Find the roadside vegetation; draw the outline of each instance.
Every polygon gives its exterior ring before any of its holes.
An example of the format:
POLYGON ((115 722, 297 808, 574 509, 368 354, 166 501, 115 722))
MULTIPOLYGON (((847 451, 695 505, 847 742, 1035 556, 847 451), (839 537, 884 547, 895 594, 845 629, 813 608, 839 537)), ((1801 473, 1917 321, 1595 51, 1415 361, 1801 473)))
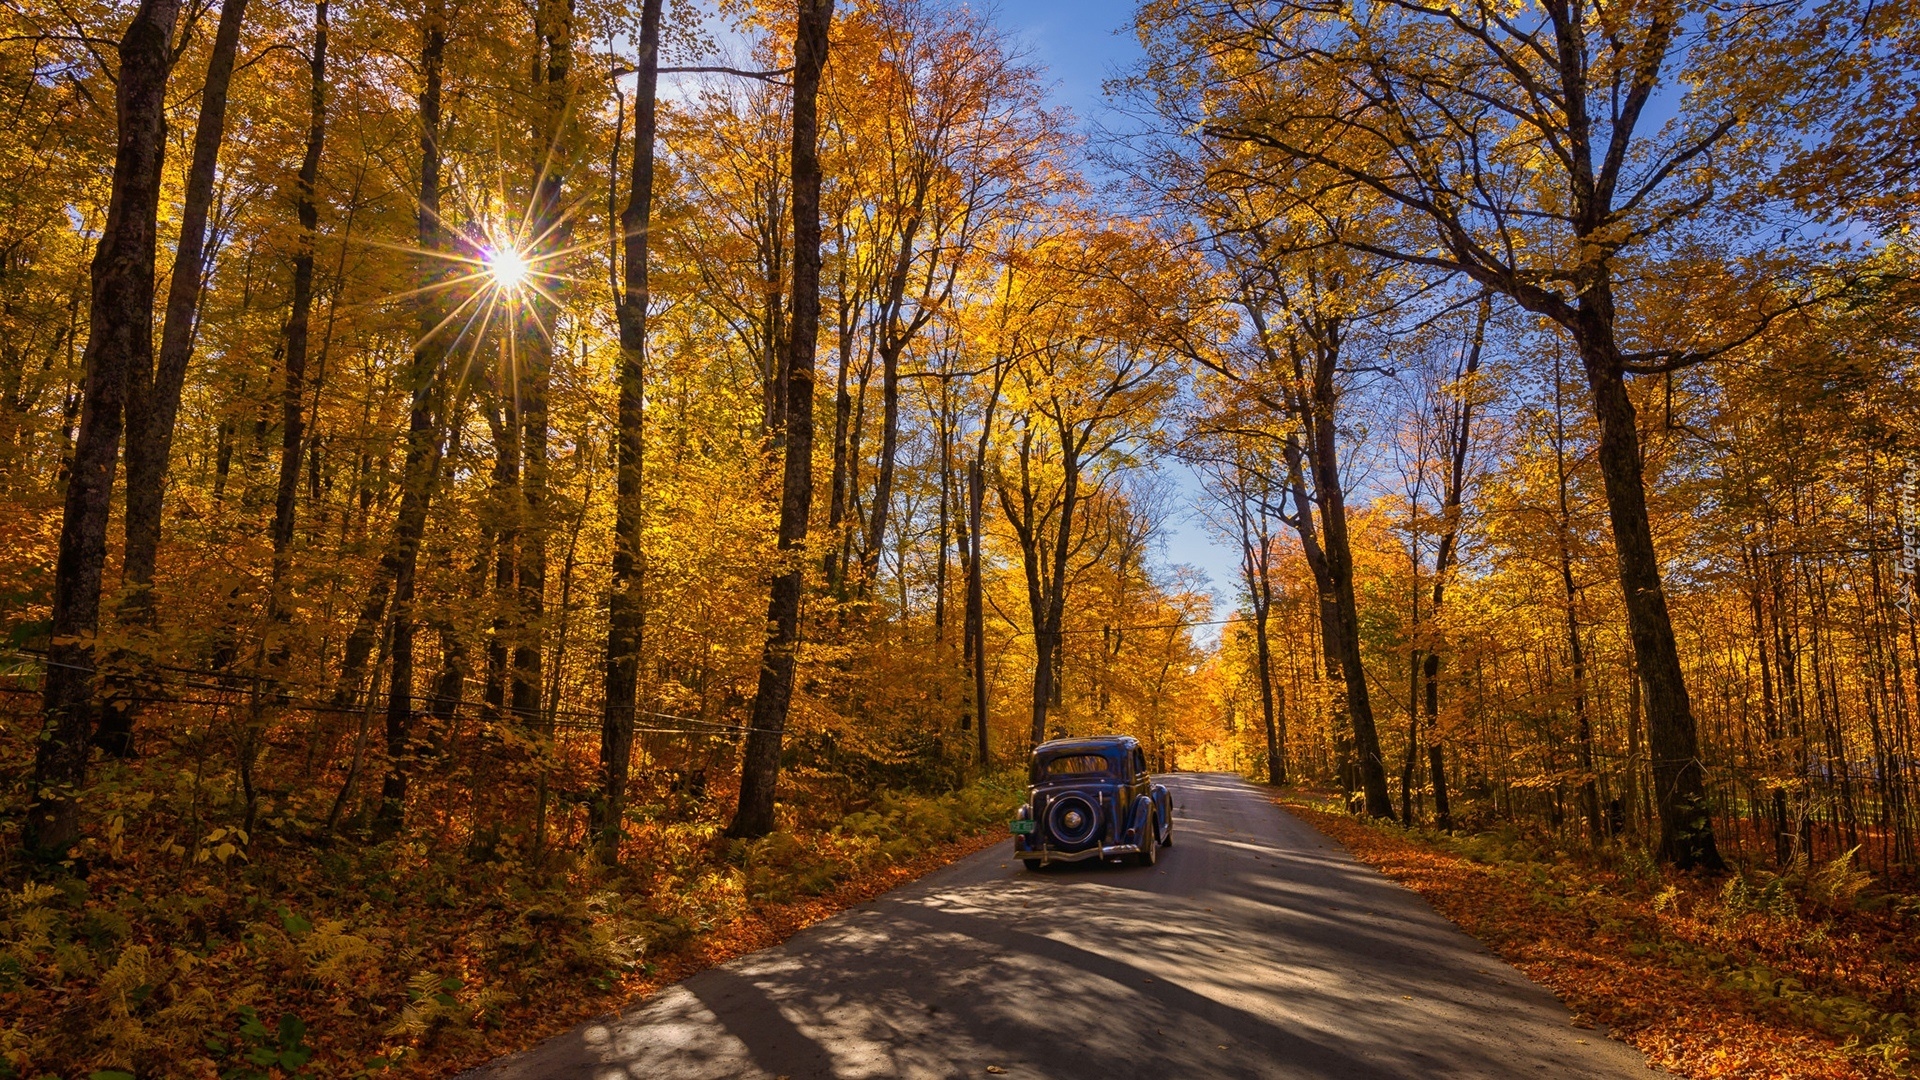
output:
MULTIPOLYGON (((720 799, 659 808, 630 840, 648 853, 613 869, 563 851, 534 862, 510 849, 478 859, 462 847, 342 836, 329 844, 275 820, 251 837, 231 828, 211 832, 196 852, 175 851, 189 793, 153 798, 151 778, 136 765, 111 772, 96 797, 121 804, 89 874, 10 887, 0 904, 0 1077, 154 1077, 436 1076, 527 1045, 698 970, 782 940, 798 929, 1005 836, 1005 823, 1024 794, 1024 774, 994 773, 939 796, 881 789, 852 794, 825 781, 791 785, 775 831, 757 840, 726 839, 720 799)), ((222 784, 196 809, 220 821, 237 808, 237 793, 222 784)), ((6 761, 16 767, 24 747, 9 740, 6 761)))
POLYGON ((1438 911, 1560 996, 1582 1025, 1596 1025, 1645 1052, 1652 1064, 1693 1080, 1850 1080, 1912 1076, 1920 1053, 1920 937, 1920 895, 1887 890, 1844 855, 1819 863, 1799 861, 1781 871, 1742 865, 1718 875, 1675 873, 1630 847, 1569 845, 1518 824, 1459 834, 1406 828, 1347 814, 1341 797, 1294 791, 1275 799, 1391 878, 1423 895, 1438 911))

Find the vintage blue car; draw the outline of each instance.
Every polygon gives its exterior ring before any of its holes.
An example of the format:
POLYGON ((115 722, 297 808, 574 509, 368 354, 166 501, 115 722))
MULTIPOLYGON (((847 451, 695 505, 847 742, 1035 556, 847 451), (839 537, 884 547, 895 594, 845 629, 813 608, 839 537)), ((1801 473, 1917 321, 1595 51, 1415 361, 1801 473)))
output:
POLYGON ((1146 867, 1156 863, 1158 848, 1172 844, 1172 807, 1166 787, 1152 781, 1140 743, 1126 735, 1048 741, 1035 748, 1031 757, 1029 799, 1011 823, 1015 854, 1030 871, 1054 863, 1094 859, 1119 860, 1130 856, 1146 867))

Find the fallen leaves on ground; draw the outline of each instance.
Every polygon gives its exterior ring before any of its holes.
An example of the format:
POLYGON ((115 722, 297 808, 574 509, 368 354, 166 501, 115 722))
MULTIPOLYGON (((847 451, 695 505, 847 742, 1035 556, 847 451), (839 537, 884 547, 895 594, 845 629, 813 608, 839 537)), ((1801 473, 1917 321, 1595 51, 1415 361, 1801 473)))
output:
POLYGON ((628 978, 604 994, 591 994, 575 1000, 539 999, 492 1033, 484 1044, 454 1060, 438 1059, 430 1073, 466 1068, 537 1043, 609 1009, 625 1009, 638 1004, 665 987, 749 953, 779 945, 798 932, 858 904, 864 903, 941 867, 1006 840, 1004 823, 935 847, 907 861, 871 869, 825 895, 763 905, 693 939, 673 953, 657 957, 650 971, 628 978))
MULTIPOLYGON (((150 797, 129 812, 85 873, 36 878, 26 864, 0 862, 0 1080, 138 1073, 145 1080, 249 1076, 295 1078, 441 1076, 530 1045, 588 1018, 620 1009, 688 975, 758 949, 1005 837, 1005 821, 1020 798, 1021 774, 990 775, 944 795, 870 789, 857 799, 808 789, 802 777, 784 785, 779 831, 757 841, 729 840, 722 833, 730 792, 715 790, 684 815, 632 822, 618 869, 595 863, 582 813, 552 827, 546 855, 535 862, 511 836, 486 847, 314 837, 289 820, 269 819, 247 834, 230 829, 232 850, 203 857, 168 846, 178 821, 150 797)), ((203 851, 229 840, 210 834, 203 851)))
POLYGON ((1715 880, 1665 872, 1643 859, 1604 860, 1505 837, 1451 837, 1365 822, 1324 798, 1288 792, 1275 800, 1347 848, 1354 856, 1422 895, 1435 909, 1561 998, 1581 1026, 1604 1025, 1611 1035, 1640 1049, 1653 1065, 1694 1080, 1868 1080, 1910 1076, 1912 1022, 1904 1011, 1920 977, 1911 927, 1893 904, 1874 911, 1806 911, 1798 902, 1750 897, 1766 874, 1742 872, 1715 880))

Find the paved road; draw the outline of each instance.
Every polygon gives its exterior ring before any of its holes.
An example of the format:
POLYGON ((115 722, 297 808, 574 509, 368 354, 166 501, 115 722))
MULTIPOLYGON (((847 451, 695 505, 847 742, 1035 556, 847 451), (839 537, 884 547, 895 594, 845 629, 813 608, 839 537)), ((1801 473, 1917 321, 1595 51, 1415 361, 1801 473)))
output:
POLYGON ((1175 842, 1155 868, 1079 865, 1028 873, 999 845, 804 931, 784 944, 694 976, 617 1017, 605 1017, 467 1075, 476 1080, 717 1080, 724 1078, 984 1077, 1113 1080, 1136 1077, 1586 1078, 1650 1076, 1638 1052, 1571 1024, 1568 1012, 1552 996, 1434 913, 1423 900, 1361 864, 1237 777, 1183 774, 1168 779, 1175 799, 1175 842))

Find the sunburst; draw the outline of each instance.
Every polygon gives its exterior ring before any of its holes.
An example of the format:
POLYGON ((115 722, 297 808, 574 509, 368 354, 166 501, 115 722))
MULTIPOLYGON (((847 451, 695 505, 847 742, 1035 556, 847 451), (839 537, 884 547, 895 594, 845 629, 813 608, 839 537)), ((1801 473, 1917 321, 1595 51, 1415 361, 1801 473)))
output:
POLYGON ((451 212, 437 222, 441 243, 431 246, 352 237, 348 242, 405 254, 421 261, 423 284, 365 300, 369 306, 417 301, 435 316, 414 341, 416 351, 432 343, 449 365, 448 374, 462 387, 496 344, 506 386, 514 386, 525 334, 552 345, 556 318, 570 306, 561 298, 571 290, 596 284, 569 272, 576 258, 602 249, 596 239, 578 243, 570 237, 576 218, 603 195, 597 190, 579 191, 563 205, 543 207, 536 202, 556 153, 552 148, 520 201, 509 196, 508 161, 497 149, 489 162, 484 156, 468 163, 495 175, 478 183, 455 162, 446 163, 441 194, 451 212))
POLYGON ((592 284, 563 270, 571 259, 594 248, 589 242, 551 246, 554 235, 586 206, 591 196, 582 196, 543 229, 531 229, 528 215, 500 214, 472 206, 465 215, 470 224, 454 232, 453 250, 434 250, 380 241, 357 242, 419 257, 439 266, 426 285, 380 297, 375 303, 427 299, 439 308, 439 319, 417 338, 416 349, 436 340, 449 359, 460 357, 457 379, 463 383, 481 356, 483 344, 497 339, 503 347, 500 359, 510 370, 517 364, 516 340, 522 327, 551 342, 550 317, 565 306, 556 289, 592 284))
POLYGON ((494 249, 489 249, 484 256, 485 267, 494 287, 508 293, 517 292, 527 279, 531 269, 526 254, 510 243, 494 249))

